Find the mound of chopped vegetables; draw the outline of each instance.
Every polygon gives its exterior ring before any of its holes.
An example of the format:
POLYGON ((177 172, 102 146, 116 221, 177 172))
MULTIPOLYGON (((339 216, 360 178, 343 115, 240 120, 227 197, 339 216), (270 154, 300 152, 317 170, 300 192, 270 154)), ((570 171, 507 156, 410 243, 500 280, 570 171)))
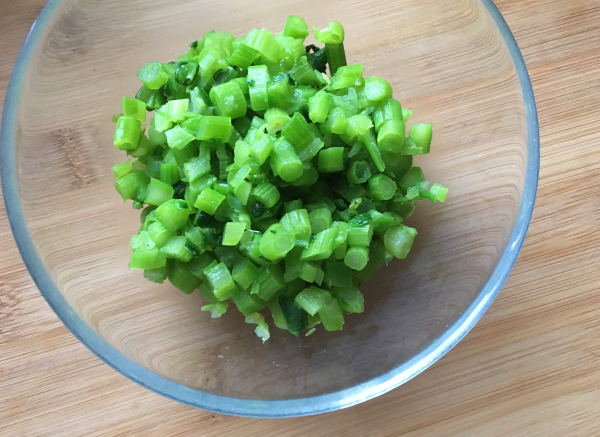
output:
POLYGON ((364 311, 364 298, 358 288, 394 257, 405 259, 418 232, 401 221, 413 213, 415 200, 444 201, 448 189, 438 184, 430 185, 419 167, 413 167, 413 155, 428 154, 432 137, 432 124, 412 124, 406 136, 406 123, 412 113, 392 97, 392 86, 380 77, 364 77, 362 64, 346 65, 343 26, 335 21, 313 34, 322 48, 304 43, 310 32, 303 18, 290 15, 281 34, 274 37, 267 29, 253 29, 244 37, 236 38, 230 33, 208 32, 174 63, 149 62, 137 73, 143 85, 134 98, 123 97, 121 114, 116 117, 114 144, 133 159, 113 167, 117 192, 141 211, 141 229, 131 240, 131 269, 143 269, 145 278, 161 284, 166 279, 187 295, 198 289, 210 303, 201 309, 218 318, 233 304, 265 342, 270 332, 261 311, 268 306, 275 325, 297 335, 321 322, 325 330, 342 330, 344 314, 364 311), (146 132, 147 111, 154 112, 146 132))

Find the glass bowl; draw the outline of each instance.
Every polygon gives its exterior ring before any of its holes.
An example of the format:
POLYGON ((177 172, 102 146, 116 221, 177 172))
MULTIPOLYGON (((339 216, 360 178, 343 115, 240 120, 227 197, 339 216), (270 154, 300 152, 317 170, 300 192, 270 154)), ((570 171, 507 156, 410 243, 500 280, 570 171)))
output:
POLYGON ((278 417, 314 414, 344 408, 383 394, 423 371, 456 344, 482 316, 508 276, 524 240, 533 209, 539 164, 538 126, 534 99, 526 68, 514 38, 491 0, 404 0, 400 2, 377 0, 349 3, 329 1, 299 2, 50 0, 35 23, 18 58, 7 93, 1 129, 1 180, 11 226, 25 263, 44 297, 70 330, 105 362, 136 382, 174 400, 214 412, 257 417, 278 417), (272 327, 272 337, 264 346, 239 314, 229 313, 215 321, 199 309, 203 302, 199 293, 186 296, 169 285, 146 282, 139 271, 128 270, 129 239, 139 226, 138 212, 122 202, 113 187, 111 166, 126 158, 112 144, 112 115, 119 112, 121 95, 134 95, 139 86, 136 70, 148 60, 172 61, 192 41, 213 29, 243 34, 255 26, 280 31, 288 14, 299 14, 322 28, 330 19, 342 22, 347 30, 345 42, 349 63, 363 62, 367 75, 378 74, 391 82, 396 97, 414 111, 413 122, 434 122, 433 153, 415 160, 429 178, 451 187, 446 204, 421 203, 409 221, 420 233, 408 260, 390 263, 364 287, 366 306, 364 314, 348 316, 343 332, 318 331, 309 337, 297 337, 272 327))

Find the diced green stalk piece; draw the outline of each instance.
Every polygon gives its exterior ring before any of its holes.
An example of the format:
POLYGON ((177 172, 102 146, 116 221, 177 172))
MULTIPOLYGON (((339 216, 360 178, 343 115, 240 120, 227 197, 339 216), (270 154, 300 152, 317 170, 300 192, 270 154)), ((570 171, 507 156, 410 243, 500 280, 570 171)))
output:
POLYGON ((235 142, 234 151, 234 163, 240 168, 247 164, 250 159, 250 146, 244 140, 240 139, 235 142))
POLYGON ((214 247, 214 252, 219 262, 223 262, 229 270, 232 270, 236 262, 242 259, 243 257, 238 251, 238 250, 233 247, 228 247, 224 245, 214 247))
POLYGON ((315 266, 307 262, 301 262, 299 269, 299 277, 303 280, 309 283, 315 282, 317 275, 318 268, 315 266))
POLYGON ((144 102, 148 111, 151 111, 157 109, 166 103, 166 97, 158 90, 154 90, 150 89, 143 85, 137 93, 135 97, 136 99, 144 102))
POLYGON ((265 111, 264 118, 267 124, 267 130, 270 135, 274 135, 282 130, 283 128, 291 119, 287 112, 282 109, 276 107, 272 107, 265 111))
POLYGON ((173 197, 174 191, 173 187, 162 182, 154 178, 150 178, 150 182, 148 188, 146 192, 145 203, 156 206, 160 205, 169 200, 173 197))
POLYGON ((199 65, 195 60, 192 59, 188 60, 179 62, 175 72, 175 79, 177 83, 187 86, 191 84, 197 74, 199 65))
POLYGON ((335 75, 339 68, 347 65, 344 43, 342 42, 336 44, 325 44, 325 50, 327 62, 329 65, 330 74, 335 75))
POLYGON ((323 141, 319 138, 315 138, 311 143, 298 152, 298 157, 303 163, 307 163, 321 151, 325 145, 323 141))
POLYGON ((326 149, 322 149, 319 153, 318 166, 320 172, 328 173, 337 172, 344 170, 344 156, 345 148, 341 147, 331 147, 326 149))
POLYGON ((333 296, 337 301, 342 311, 348 313, 360 313, 364 312, 364 297, 358 288, 354 287, 350 287, 346 288, 334 288, 332 291, 333 296))
POLYGON ((286 114, 295 112, 287 109, 292 107, 292 103, 294 103, 294 89, 290 83, 287 75, 278 75, 273 78, 273 81, 269 81, 269 85, 267 91, 268 93, 269 105, 285 111, 286 114))
POLYGON ((354 284, 357 286, 363 285, 365 283, 377 273, 383 265, 375 257, 371 257, 367 265, 363 270, 354 272, 353 277, 354 284))
POLYGON ((181 149, 188 145, 192 141, 196 138, 186 130, 177 125, 171 129, 167 130, 165 133, 167 137, 167 142, 170 148, 174 148, 181 149))
POLYGON ((210 157, 210 153, 207 147, 202 144, 199 149, 199 156, 192 158, 183 165, 183 171, 187 179, 188 183, 194 182, 198 179, 211 171, 210 157))
POLYGON ((148 235, 154 243, 157 248, 163 247, 171 237, 175 236, 174 231, 170 231, 162 225, 162 223, 158 221, 155 221, 148 226, 148 235))
POLYGON ((402 115, 404 123, 406 124, 412 115, 413 114, 412 110, 408 109, 402 108, 402 115))
POLYGON ((306 22, 301 16, 290 15, 287 19, 283 32, 283 36, 289 37, 303 39, 307 38, 309 34, 309 30, 306 22))
POLYGON ((338 22, 333 21, 328 23, 327 27, 321 30, 315 27, 313 29, 316 40, 321 43, 326 44, 338 44, 344 41, 344 29, 342 25, 338 22))
POLYGON ((366 98, 370 105, 377 104, 384 101, 389 100, 392 96, 392 88, 388 81, 376 76, 365 79, 364 91, 363 91, 366 98))
POLYGON ((255 329, 255 333, 258 337, 262 339, 263 343, 267 341, 270 337, 270 332, 269 334, 268 326, 265 321, 263 316, 259 312, 245 317, 245 323, 257 324, 257 327, 255 329))
POLYGON ((395 257, 399 259, 403 259, 406 257, 410 250, 414 241, 415 236, 417 235, 417 231, 413 228, 403 225, 389 229, 384 236, 384 241, 386 249, 395 257))
POLYGON ((329 115, 326 121, 325 125, 329 126, 332 133, 337 134, 345 134, 348 126, 348 119, 344 112, 341 108, 334 108, 329 115))
POLYGON ((315 71, 309 63, 306 56, 300 56, 296 61, 290 73, 295 82, 300 85, 308 85, 317 79, 316 78, 315 71))
POLYGON ((279 297, 275 297, 277 298, 272 299, 268 304, 275 326, 281 329, 288 329, 288 326, 284 316, 283 312, 279 303, 279 297))
POLYGON ((212 111, 211 104, 209 97, 204 89, 196 87, 190 91, 190 95, 191 111, 203 115, 212 115, 212 111))
POLYGON ((159 112, 165 117, 169 120, 173 122, 178 122, 182 121, 186 118, 186 114, 189 106, 189 99, 177 99, 168 101, 164 106, 160 108, 159 112))
POLYGON ((217 263, 215 262, 207 267, 204 271, 207 280, 213 287, 215 296, 219 301, 223 301, 233 296, 237 290, 231 274, 223 262, 217 263))
POLYGON ((399 214, 402 218, 406 218, 410 216, 414 212, 415 208, 414 202, 407 199, 403 196, 397 193, 388 203, 388 209, 393 212, 399 214))
POLYGON ((280 66, 282 66, 282 61, 285 63, 286 69, 289 62, 288 60, 290 56, 292 60, 296 60, 300 57, 306 54, 306 48, 304 45, 304 38, 296 38, 288 36, 282 34, 276 38, 280 43, 286 53, 285 54, 280 62, 280 66))
POLYGON ((319 312, 323 307, 333 299, 331 295, 328 291, 312 286, 302 291, 296 296, 294 301, 296 304, 310 315, 313 316, 319 312))
POLYGON ((371 246, 370 251, 370 256, 372 256, 378 261, 383 264, 387 264, 389 262, 393 260, 393 256, 389 253, 385 247, 384 239, 379 239, 375 244, 371 246))
POLYGON ((331 99, 330 95, 325 92, 321 90, 309 99, 309 116, 311 120, 315 123, 322 123, 326 120, 329 110, 331 99))
POLYGON ((242 117, 246 114, 247 108, 246 101, 243 93, 237 83, 231 82, 227 82, 212 88, 210 92, 210 98, 217 110, 219 115, 234 118, 242 117))
POLYGON ((309 187, 313 185, 318 181, 319 175, 317 171, 313 166, 311 162, 304 162, 302 176, 291 183, 295 186, 302 187, 309 187))
POLYGON ((249 196, 252 189, 252 185, 250 182, 246 181, 242 181, 234 190, 234 194, 238 200, 243 204, 241 205, 247 205, 249 196))
POLYGON ((313 211, 309 214, 310 223, 311 227, 313 233, 318 233, 323 231, 331 227, 332 221, 331 210, 324 208, 320 208, 313 211))
POLYGON ((270 81, 267 66, 263 65, 259 65, 257 66, 252 66, 248 68, 248 77, 250 100, 252 108, 255 111, 265 110, 269 108, 268 86, 270 81))
MULTIPOLYGON (((318 233, 311 228, 311 219, 309 214, 306 209, 299 208, 301 209, 294 210, 287 213, 282 217, 280 222, 284 228, 294 233, 297 239, 308 239, 313 232, 318 233)), ((331 220, 331 214, 328 209, 329 217, 331 220)))
POLYGON ((362 77, 363 69, 363 64, 354 64, 345 66, 339 67, 331 79, 331 84, 328 90, 333 91, 362 85, 364 81, 362 77))
POLYGON ((245 223, 239 222, 228 222, 225 226, 223 235, 223 239, 222 244, 225 246, 234 246, 238 244, 246 227, 245 223))
POLYGON ((215 304, 204 305, 206 306, 201 307, 201 311, 209 311, 211 314, 211 318, 220 318, 227 310, 228 306, 227 302, 219 302, 215 304))
POLYGON ((165 227, 167 229, 171 231, 175 231, 183 227, 187 222, 191 211, 187 201, 180 199, 171 199, 159 206, 155 211, 156 219, 162 223, 165 227))
POLYGON ((409 143, 411 147, 408 151, 405 146, 404 153, 412 155, 425 154, 429 153, 432 136, 432 124, 413 124, 410 129, 409 138, 412 142, 409 143))
POLYGON ((204 188, 193 205, 200 210, 205 212, 213 216, 220 205, 225 199, 224 195, 219 193, 212 189, 207 187, 208 188, 204 188))
POLYGON ((206 116, 201 119, 199 130, 197 135, 197 139, 202 140, 213 140, 228 141, 230 138, 233 130, 233 126, 231 123, 231 118, 224 116, 206 116))
POLYGON ((166 266, 165 266, 154 269, 150 269, 144 270, 144 277, 149 280, 156 283, 162 284, 168 276, 168 270, 166 266))
POLYGON ((434 183, 431 187, 429 191, 429 192, 435 196, 437 201, 442 202, 444 202, 446 198, 448 192, 448 188, 440 184, 436 183, 434 183))
POLYGON ((115 188, 123 198, 123 201, 126 201, 135 197, 140 187, 145 185, 149 182, 149 178, 143 173, 138 171, 134 171, 120 178, 115 181, 115 188))
POLYGON ((403 115, 403 109, 401 103, 397 100, 393 99, 389 99, 385 104, 376 108, 371 115, 373 120, 376 131, 378 132, 383 124, 388 121, 396 121, 404 123, 403 115))
POLYGON ((114 179, 118 179, 128 174, 132 171, 132 162, 130 161, 126 161, 124 162, 116 165, 112 167, 114 174, 114 179))
POLYGON ((279 57, 283 49, 281 45, 266 28, 259 29, 261 30, 254 29, 250 31, 246 37, 246 41, 245 44, 259 51, 262 57, 263 57, 268 61, 272 63, 276 63, 279 61, 279 57))
POLYGON ((166 257, 160 253, 159 249, 154 248, 149 250, 133 252, 131 256, 130 264, 129 265, 130 269, 142 269, 146 270, 159 268, 166 265, 166 257))
POLYGON ((179 170, 177 164, 174 159, 167 162, 160 163, 159 179, 164 183, 168 185, 172 185, 180 180, 180 175, 179 170))
POLYGON ((215 297, 211 286, 207 282, 203 281, 197 288, 198 288, 198 290, 210 304, 215 304, 219 302, 219 300, 215 297))
POLYGON ((168 240, 166 244, 160 249, 160 252, 167 257, 170 258, 176 259, 183 262, 187 262, 192 259, 193 255, 187 246, 187 239, 183 236, 174 236, 168 240))
POLYGON ((258 274, 258 269, 249 259, 244 257, 236 262, 233 268, 232 272, 232 276, 235 282, 244 290, 248 290, 256 278, 258 274))
POLYGON ((133 252, 140 251, 147 251, 155 248, 155 244, 154 244, 146 230, 141 230, 138 235, 133 235, 130 240, 129 244, 133 252))
POLYGON ((353 140, 357 137, 361 137, 370 132, 373 125, 372 120, 367 116, 363 114, 359 114, 353 116, 348 119, 348 125, 345 133, 349 140, 353 140))
POLYGON ((260 252, 262 256, 268 260, 272 261, 280 259, 286 256, 288 252, 294 248, 296 238, 295 237, 294 233, 284 228, 281 224, 277 223, 269 227, 263 235, 260 242, 260 252))
POLYGON ((139 78, 146 87, 150 89, 158 89, 162 86, 166 84, 169 76, 163 65, 159 62, 150 62, 145 65, 137 73, 139 78))
POLYGON ((410 187, 415 186, 421 182, 425 180, 423 172, 420 167, 411 167, 402 178, 398 180, 398 184, 402 189, 406 190, 410 187))
POLYGON ((380 127, 379 132, 377 137, 377 141, 381 151, 387 152, 400 153, 402 152, 405 139, 405 126, 403 121, 395 120, 390 120, 383 123, 380 127))
POLYGON ((284 288, 286 284, 283 277, 284 275, 283 269, 279 265, 273 264, 261 267, 256 278, 256 282, 258 286, 257 296, 265 301, 269 301, 274 298, 277 293, 284 288))
POLYGON ((245 165, 237 171, 234 175, 229 182, 229 185, 234 189, 238 187, 252 171, 251 167, 249 165, 245 165))
POLYGON ((293 182, 302 176, 303 172, 303 164, 293 147, 285 139, 281 138, 275 142, 271 156, 271 167, 274 174, 280 176, 285 182, 293 182))
POLYGON ((369 258, 369 250, 365 247, 350 247, 347 251, 344 258, 344 263, 349 267, 354 270, 360 271, 360 270, 364 269, 368 262, 369 258))
POLYGON ((284 206, 284 212, 287 213, 297 210, 302 208, 302 200, 300 199, 295 199, 293 200, 285 203, 284 206))
POLYGON ((252 63, 258 56, 258 50, 251 47, 246 44, 242 43, 234 50, 229 59, 228 62, 230 65, 234 65, 241 68, 249 68, 252 63))
POLYGON ((293 114, 292 118, 282 130, 282 136, 298 151, 302 150, 314 140, 314 135, 308 126, 308 124, 303 116, 298 112, 293 114))
POLYGON ((114 139, 114 145, 121 150, 133 150, 137 148, 140 136, 141 127, 141 123, 139 119, 131 116, 122 116, 118 118, 115 130, 114 139))
POLYGON ((362 160, 359 160, 352 162, 347 172, 348 182, 352 184, 361 184, 367 182, 371 176, 370 166, 366 161, 362 160))
POLYGON ((310 243, 309 248, 304 250, 301 259, 306 261, 327 259, 332 255, 335 244, 335 240, 339 232, 338 228, 331 228, 317 234, 310 243))
MULTIPOLYGON (((171 128, 174 123, 168 119, 163 115, 157 111, 154 116, 151 120, 151 122, 154 126, 154 130, 160 134, 167 130, 171 128)), ((165 137, 165 143, 166 141, 166 135, 165 137)))
POLYGON ((260 243, 262 239, 262 234, 255 232, 246 231, 242 237, 239 247, 241 253, 250 259, 256 264, 260 265, 264 265, 268 262, 261 256, 260 247, 260 243), (245 241, 246 236, 250 237, 245 241))
POLYGON ((348 244, 346 240, 343 243, 338 246, 334 248, 333 255, 336 259, 340 260, 344 259, 348 249, 348 244))
POLYGON ((243 315, 247 316, 256 313, 261 310, 266 306, 266 302, 259 298, 256 294, 252 294, 245 290, 238 290, 238 292, 232 296, 231 300, 233 301, 237 308, 243 315))
POLYGON ((168 278, 171 284, 186 294, 192 293, 195 289, 199 287, 202 282, 200 279, 190 273, 188 269, 181 263, 177 262, 170 272, 168 278))
POLYGON ((273 151, 274 145, 272 140, 270 136, 266 135, 254 142, 250 147, 249 151, 249 155, 257 164, 262 165, 267 159, 273 151))
POLYGON ((188 247, 192 249, 197 252, 203 252, 206 247, 206 243, 204 233, 201 229, 195 226, 189 226, 185 231, 185 236, 187 241, 188 247))
POLYGON ((133 98, 127 97, 122 97, 122 111, 124 116, 130 116, 136 118, 141 121, 146 121, 146 106, 145 102, 133 98))
POLYGON ((385 233, 390 227, 396 226, 402 223, 402 217, 397 214, 393 212, 378 213, 377 211, 372 211, 371 214, 372 219, 372 223, 375 232, 381 233, 385 233))
POLYGON ((341 330, 344 323, 344 319, 342 311, 339 305, 337 300, 333 299, 328 302, 319 310, 318 314, 322 323, 324 328, 328 331, 332 331, 341 330))
POLYGON ((190 183, 186 189, 185 195, 185 199, 189 204, 193 205, 202 191, 206 188, 209 187, 217 180, 216 177, 211 174, 207 174, 197 179, 190 183))
POLYGON ((368 182, 369 184, 369 189, 373 198, 379 200, 388 200, 392 198, 396 192, 397 186, 396 182, 387 176, 382 174, 378 174, 371 177, 368 182))
POLYGON ((373 227, 369 224, 363 226, 357 227, 350 227, 348 235, 348 242, 350 247, 368 247, 370 244, 373 232, 373 227))
POLYGON ((278 202, 280 197, 280 193, 274 185, 270 183, 262 183, 257 186, 253 191, 253 195, 268 208, 272 207, 278 202))
MULTIPOLYGON (((204 252, 199 255, 195 257, 189 262, 186 264, 186 268, 195 276, 201 279, 205 279, 204 269, 210 265, 215 261, 215 257, 211 253, 207 252, 204 252)), ((210 301, 214 304, 215 302, 210 301)))

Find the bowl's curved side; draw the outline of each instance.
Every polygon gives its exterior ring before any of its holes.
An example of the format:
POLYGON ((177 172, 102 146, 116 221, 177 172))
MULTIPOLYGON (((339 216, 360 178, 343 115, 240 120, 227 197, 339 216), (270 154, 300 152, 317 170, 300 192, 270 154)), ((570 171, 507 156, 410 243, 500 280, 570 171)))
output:
POLYGON ((490 305, 509 275, 524 241, 533 210, 538 181, 539 163, 539 134, 537 114, 532 87, 525 64, 517 44, 505 21, 492 0, 481 0, 501 32, 516 69, 524 100, 528 135, 527 173, 517 220, 502 257, 482 291, 463 315, 441 336, 428 347, 402 365, 365 383, 333 393, 301 399, 266 401, 232 398, 207 393, 192 389, 157 375, 132 361, 116 350, 91 329, 69 305, 52 280, 39 257, 27 228, 19 198, 15 160, 15 140, 17 132, 17 110, 23 80, 35 48, 62 0, 50 0, 38 17, 25 41, 14 68, 7 91, 0 133, 0 169, 3 194, 11 228, 24 261, 36 284, 44 297, 63 322, 77 338, 109 365, 137 383, 167 397, 186 404, 219 413, 256 417, 284 417, 316 414, 351 406, 380 395, 400 385, 423 371, 450 350, 473 327, 490 305))

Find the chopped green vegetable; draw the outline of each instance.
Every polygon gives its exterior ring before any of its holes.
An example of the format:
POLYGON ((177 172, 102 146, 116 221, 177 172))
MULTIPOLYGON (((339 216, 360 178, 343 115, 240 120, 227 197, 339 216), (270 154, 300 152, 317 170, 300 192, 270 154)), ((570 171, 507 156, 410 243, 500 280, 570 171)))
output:
POLYGON ((231 34, 212 31, 196 42, 173 63, 149 62, 137 72, 141 85, 134 98, 122 97, 120 113, 112 118, 116 124, 113 144, 132 159, 112 167, 117 192, 136 209, 141 209, 141 229, 131 239, 130 269, 143 269, 145 278, 157 283, 168 281, 187 295, 197 289, 209 303, 201 308, 215 318, 223 316, 232 302, 265 342, 271 335, 262 313, 268 305, 275 326, 297 336, 306 330, 308 336, 320 322, 325 330, 342 330, 344 314, 364 312, 364 297, 358 288, 393 258, 405 259, 418 232, 402 222, 413 213, 417 201, 445 202, 448 188, 426 180, 420 167, 413 167, 413 157, 430 152, 433 125, 421 123, 406 125, 412 113, 393 98, 392 84, 379 76, 364 77, 365 64, 347 65, 344 43, 345 31, 339 22, 330 22, 323 30, 313 29, 318 45, 304 45, 310 29, 303 17, 289 16, 281 34, 275 36, 265 28, 251 30, 238 39, 231 34), (146 111, 155 111, 148 124, 146 111))

